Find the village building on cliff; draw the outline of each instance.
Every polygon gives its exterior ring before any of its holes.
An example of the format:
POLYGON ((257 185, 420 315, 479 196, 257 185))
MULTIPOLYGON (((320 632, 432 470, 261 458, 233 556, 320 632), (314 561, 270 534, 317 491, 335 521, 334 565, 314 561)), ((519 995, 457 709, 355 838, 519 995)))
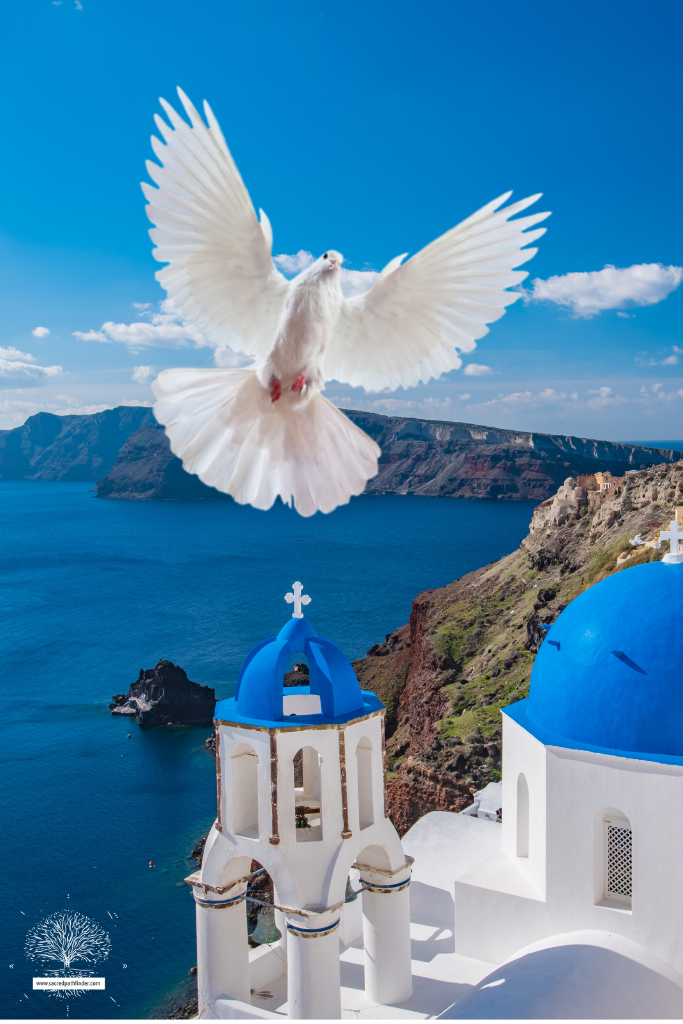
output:
POLYGON ((598 506, 607 499, 621 493, 625 478, 614 477, 609 471, 576 477, 568 477, 551 500, 551 521, 557 525, 563 525, 569 517, 584 508, 593 508, 598 506))
POLYGON ((256 646, 244 663, 235 698, 216 705, 218 816, 206 844, 201 869, 187 879, 196 901, 199 1019, 384 1019, 683 1018, 683 859, 683 823, 675 810, 683 800, 683 691, 679 682, 683 653, 683 533, 676 518, 660 536, 672 549, 663 559, 611 575, 576 598, 551 625, 534 664, 529 697, 503 709, 503 784, 489 787, 466 813, 428 812, 400 840, 387 815, 384 779, 383 706, 373 693, 361 690, 351 666, 335 643, 317 634, 303 616, 301 585, 293 587, 294 614, 278 634, 256 646), (272 877, 274 914, 263 900, 260 947, 249 950, 246 910, 256 864, 272 877), (283 676, 292 654, 303 655, 309 667, 309 685, 283 688, 283 676))

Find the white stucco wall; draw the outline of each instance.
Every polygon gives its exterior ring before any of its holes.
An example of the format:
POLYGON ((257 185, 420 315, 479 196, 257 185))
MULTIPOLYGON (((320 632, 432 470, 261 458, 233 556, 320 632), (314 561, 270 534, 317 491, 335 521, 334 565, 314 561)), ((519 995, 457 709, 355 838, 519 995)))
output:
POLYGON ((507 856, 514 859, 520 872, 528 879, 541 898, 545 895, 546 883, 546 754, 544 746, 514 721, 503 715, 503 834, 502 847, 507 856), (528 857, 517 857, 517 804, 518 782, 520 774, 524 774, 529 789, 529 830, 528 857))
POLYGON ((452 930, 454 926, 453 884, 457 878, 481 862, 486 860, 500 849, 502 833, 500 824, 486 819, 447 812, 434 811, 425 815, 407 832, 402 841, 404 852, 415 859, 410 890, 411 919, 418 922, 441 925, 452 930))
POLYGON ((683 973, 683 940, 680 929, 683 888, 683 818, 677 811, 683 804, 683 767, 555 747, 545 747, 516 723, 504 718, 504 770, 502 852, 476 866, 455 881, 456 949, 463 954, 499 963, 526 945, 552 935, 588 929, 613 933, 631 940, 683 973), (633 905, 603 902, 603 814, 619 814, 631 823, 633 850, 633 905), (520 771, 525 773, 529 789, 529 857, 517 857, 517 781, 520 771))

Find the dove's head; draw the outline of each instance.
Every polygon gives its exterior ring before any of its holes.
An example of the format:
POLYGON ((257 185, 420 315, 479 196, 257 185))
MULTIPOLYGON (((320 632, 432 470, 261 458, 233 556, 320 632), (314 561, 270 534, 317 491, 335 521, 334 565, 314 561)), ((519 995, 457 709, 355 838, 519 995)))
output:
POLYGON ((323 271, 331 272, 338 271, 343 261, 343 257, 341 253, 333 250, 329 250, 323 254, 319 262, 321 263, 323 271))

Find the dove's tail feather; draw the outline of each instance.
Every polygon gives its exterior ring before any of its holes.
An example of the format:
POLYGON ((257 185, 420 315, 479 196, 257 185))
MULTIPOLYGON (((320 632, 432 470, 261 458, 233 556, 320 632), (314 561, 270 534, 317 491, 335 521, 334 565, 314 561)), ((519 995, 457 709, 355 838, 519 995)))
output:
POLYGON ((285 390, 279 402, 271 403, 269 392, 258 380, 255 368, 237 369, 174 369, 162 371, 152 387, 158 400, 154 408, 156 418, 165 428, 173 452, 182 459, 185 470, 198 476, 205 483, 232 496, 237 502, 263 509, 270 508, 278 496, 304 516, 331 511, 363 491, 367 480, 377 474, 380 447, 318 392, 302 397, 285 390))

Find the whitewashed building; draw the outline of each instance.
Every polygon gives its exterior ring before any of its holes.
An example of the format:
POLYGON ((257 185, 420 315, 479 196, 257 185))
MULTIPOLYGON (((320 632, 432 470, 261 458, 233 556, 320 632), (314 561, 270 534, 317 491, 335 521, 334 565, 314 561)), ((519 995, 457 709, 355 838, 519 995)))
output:
POLYGON ((678 526, 671 524, 673 556, 611 575, 574 600, 550 628, 535 663, 529 697, 503 710, 502 824, 494 819, 499 793, 481 794, 476 815, 438 812, 425 815, 400 842, 385 814, 382 756, 382 707, 373 694, 362 693, 344 656, 302 620, 294 620, 246 660, 236 701, 219 703, 219 818, 209 840, 201 871, 191 878, 197 904, 200 1016, 384 1019, 683 1018, 683 761, 683 553, 678 554, 678 526), (237 910, 252 856, 268 869, 276 886, 283 940, 248 956, 243 905, 237 910), (280 694, 288 650, 305 651, 312 669, 310 690, 280 694), (364 884, 362 935, 357 903, 342 904, 349 871, 364 884), (293 759, 303 749, 303 786, 294 786, 293 759), (296 805, 305 805, 311 829, 295 829, 296 805), (259 679, 272 679, 272 703, 266 712, 259 679), (228 910, 205 909, 223 900, 228 910))

